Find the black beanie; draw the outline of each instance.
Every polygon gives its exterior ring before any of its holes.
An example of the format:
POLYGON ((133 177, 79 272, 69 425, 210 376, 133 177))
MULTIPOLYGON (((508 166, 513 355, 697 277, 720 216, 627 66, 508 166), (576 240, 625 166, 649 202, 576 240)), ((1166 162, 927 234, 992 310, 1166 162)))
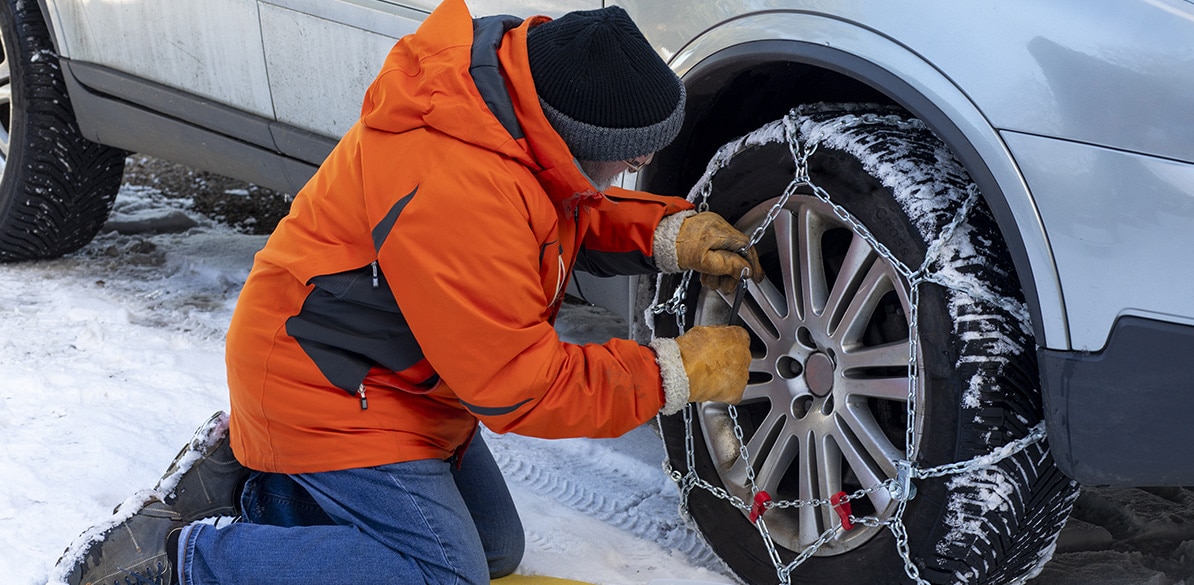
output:
POLYGON ((576 159, 598 161, 626 160, 657 151, 669 144, 678 134, 684 115, 685 91, 678 78, 655 52, 626 12, 620 7, 613 6, 602 9, 572 12, 530 29, 527 38, 530 69, 542 107, 548 120, 565 141, 576 159))

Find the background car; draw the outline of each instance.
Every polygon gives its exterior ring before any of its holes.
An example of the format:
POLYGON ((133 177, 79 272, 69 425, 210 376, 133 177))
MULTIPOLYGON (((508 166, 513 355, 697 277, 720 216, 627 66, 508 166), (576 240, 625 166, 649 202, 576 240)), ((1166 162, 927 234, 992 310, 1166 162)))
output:
MULTIPOLYGON (((1091 485, 1194 485, 1194 366, 1194 279, 1181 251, 1194 245, 1194 4, 1186 0, 1085 0, 977 2, 776 0, 769 2, 620 1, 689 89, 688 114, 679 139, 627 183, 662 194, 692 195, 757 237, 768 279, 747 289, 740 314, 754 341, 751 383, 739 408, 707 403, 660 422, 674 475, 685 491, 688 513, 731 569, 752 583, 775 582, 785 570, 807 583, 898 583, 916 575, 930 582, 1008 583, 1030 576, 1045 562, 1080 483, 1091 485), (842 492, 860 525, 843 531, 842 492), (761 491, 781 505, 752 505, 761 491), (759 511, 772 539, 760 538, 759 511), (943 475, 903 480, 929 469, 943 475)), ((126 151, 141 152, 288 192, 297 192, 358 115, 361 97, 395 39, 414 30, 436 3, 431 0, 197 0, 186 2, 47 0, 1 3, 0 260, 53 258, 81 248, 101 229, 116 194, 126 151)), ((645 310, 672 296, 677 279, 593 279, 577 275, 574 290, 627 316, 635 336, 676 334, 685 325, 726 321, 733 300, 691 285, 674 296, 684 319, 645 310)), ((472 13, 552 14, 601 6, 597 0, 515 2, 472 0, 472 13)))

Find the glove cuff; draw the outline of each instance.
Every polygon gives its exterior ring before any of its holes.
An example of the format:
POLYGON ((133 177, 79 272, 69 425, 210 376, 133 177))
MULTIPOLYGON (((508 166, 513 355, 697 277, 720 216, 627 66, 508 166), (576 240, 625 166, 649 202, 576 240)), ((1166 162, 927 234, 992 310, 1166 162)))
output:
POLYGON ((659 412, 664 415, 669 415, 677 413, 688 403, 690 394, 689 381, 684 366, 679 346, 674 338, 656 338, 649 343, 650 347, 655 351, 657 364, 659 365, 665 399, 665 403, 659 412))
POLYGON ((688 217, 696 215, 696 211, 687 210, 663 217, 654 231, 653 250, 653 256, 657 269, 664 273, 676 273, 684 271, 679 265, 676 243, 683 221, 688 217))

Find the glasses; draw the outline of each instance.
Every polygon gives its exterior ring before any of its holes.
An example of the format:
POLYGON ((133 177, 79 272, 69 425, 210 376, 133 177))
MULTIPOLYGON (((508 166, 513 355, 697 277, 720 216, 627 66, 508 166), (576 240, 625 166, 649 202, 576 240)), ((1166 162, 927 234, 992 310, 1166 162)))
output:
POLYGON ((623 160, 622 162, 627 165, 629 172, 633 174, 639 171, 652 161, 654 153, 650 153, 644 157, 640 157, 623 160))

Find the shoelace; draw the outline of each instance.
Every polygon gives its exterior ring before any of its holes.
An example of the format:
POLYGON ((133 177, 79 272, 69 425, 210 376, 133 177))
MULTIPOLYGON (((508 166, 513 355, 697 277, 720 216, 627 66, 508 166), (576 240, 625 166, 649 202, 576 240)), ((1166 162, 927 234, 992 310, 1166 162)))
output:
POLYGON ((155 567, 146 567, 143 572, 135 572, 127 571, 122 584, 120 580, 114 581, 112 585, 170 585, 169 570, 165 563, 158 561, 155 567))

